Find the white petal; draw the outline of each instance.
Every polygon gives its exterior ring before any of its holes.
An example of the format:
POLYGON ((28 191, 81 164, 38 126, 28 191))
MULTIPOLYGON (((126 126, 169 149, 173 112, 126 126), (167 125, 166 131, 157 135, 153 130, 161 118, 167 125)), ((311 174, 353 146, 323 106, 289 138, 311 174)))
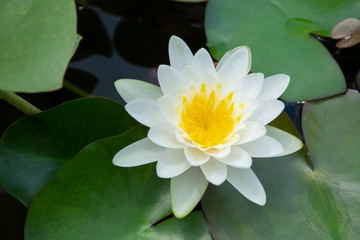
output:
MULTIPOLYGON (((261 90, 263 84, 264 76, 262 73, 253 73, 246 75, 243 79, 241 87, 240 85, 239 87, 242 91, 241 96, 243 99, 253 99, 257 98, 261 90)), ((238 86, 235 84, 236 87, 234 88, 238 88, 238 86)))
POLYGON ((250 142, 240 145, 238 146, 240 147, 249 153, 251 157, 260 157, 258 158, 267 157, 272 157, 282 153, 284 150, 283 146, 278 141, 273 138, 266 135, 254 141, 250 142))
POLYGON ((284 103, 278 100, 260 100, 257 108, 247 120, 260 122, 261 124, 265 125, 272 121, 274 119, 283 111, 284 107, 284 103))
POLYGON ((166 149, 165 151, 160 157, 157 163, 156 167, 157 175, 162 178, 170 178, 175 177, 181 174, 190 168, 191 166, 185 159, 184 153, 182 149, 181 150, 177 149, 166 149))
POLYGON ((128 113, 139 122, 144 125, 151 127, 156 125, 165 121, 164 117, 158 107, 157 102, 157 101, 149 99, 137 99, 132 101, 125 105, 125 108, 128 113))
POLYGON ((231 64, 227 64, 227 65, 222 67, 217 73, 218 78, 220 83, 222 83, 223 91, 223 96, 227 96, 230 92, 234 91, 235 82, 238 85, 242 85, 243 78, 235 74, 237 74, 237 70, 235 66, 231 64))
POLYGON ((215 74, 215 69, 213 61, 209 53, 203 48, 201 48, 201 49, 197 51, 193 59, 193 67, 203 76, 210 74, 215 74))
POLYGON ((199 166, 207 162, 210 158, 210 156, 206 154, 202 151, 196 148, 189 147, 187 146, 184 151, 185 155, 186 158, 190 165, 191 164, 193 166, 199 166))
POLYGON ((299 150, 303 147, 303 144, 301 140, 300 140, 296 137, 284 131, 274 127, 270 126, 266 126, 267 132, 266 136, 267 135, 275 139, 281 143, 284 148, 284 151, 276 156, 282 156, 290 154, 295 152, 299 150))
POLYGON ((184 148, 184 144, 181 143, 176 139, 175 134, 175 128, 169 123, 165 122, 151 127, 148 133, 148 138, 154 143, 160 146, 168 148, 184 148))
POLYGON ((255 113, 259 105, 259 101, 255 99, 249 99, 241 102, 241 103, 245 104, 245 108, 241 111, 242 116, 240 120, 241 125, 242 124, 246 122, 252 115, 254 113, 255 113))
POLYGON ((202 82, 206 83, 206 91, 208 95, 215 87, 216 89, 217 83, 218 85, 218 80, 216 74, 209 74, 207 75, 202 78, 202 82))
POLYGON ((199 167, 192 167, 184 173, 176 177, 171 179, 170 191, 171 195, 171 204, 174 215, 178 218, 183 218, 193 210, 196 206, 200 200, 204 193, 207 187, 208 183, 202 172, 199 167))
POLYGON ((171 95, 176 96, 176 93, 181 84, 182 75, 174 68, 166 65, 160 65, 158 69, 158 80, 163 93, 166 95, 171 95))
POLYGON ((215 147, 207 149, 205 152, 207 154, 208 154, 213 157, 218 158, 223 158, 227 157, 230 153, 231 151, 231 147, 229 146, 227 147, 225 147, 221 149, 222 148, 215 148, 215 147))
POLYGON ((206 178, 209 182, 215 185, 219 185, 223 183, 226 180, 227 176, 227 169, 226 164, 225 164, 214 159, 210 159, 209 161, 202 165, 200 167, 206 178))
POLYGON ((240 129, 237 133, 239 135, 239 139, 237 143, 235 144, 241 144, 255 140, 265 135, 266 134, 266 130, 265 126, 257 122, 246 121, 244 124, 245 127, 240 129))
POLYGON ((283 74, 278 74, 265 78, 262 89, 259 95, 259 99, 265 99, 263 100, 272 99, 276 99, 280 97, 281 95, 286 89, 289 83, 290 79, 289 75, 283 74))
POLYGON ((125 102, 128 103, 133 100, 140 98, 146 98, 155 100, 162 96, 163 94, 161 90, 158 86, 142 81, 138 80, 126 79, 116 80, 115 85, 116 89, 125 102))
POLYGON ((181 74, 184 69, 187 66, 192 64, 193 56, 192 52, 191 51, 184 41, 178 37, 174 36, 173 35, 170 39, 169 44, 169 51, 170 65, 175 68, 176 68, 181 74))
POLYGON ((225 158, 221 158, 217 160, 220 161, 230 166, 238 168, 250 168, 252 164, 252 159, 250 155, 245 151, 239 147, 233 146, 231 150, 231 153, 225 158))
POLYGON ((178 115, 176 111, 177 107, 177 103, 178 103, 176 98, 170 95, 166 95, 161 97, 157 100, 159 109, 166 118, 170 123, 175 123, 175 125, 178 118, 178 115))
POLYGON ((254 173, 250 168, 246 169, 240 169, 236 168, 228 167, 228 174, 227 179, 229 182, 231 184, 242 194, 247 198, 253 202, 263 206, 266 202, 266 195, 264 189, 262 185, 254 173))
POLYGON ((162 153, 163 153, 165 149, 151 142, 148 138, 145 138, 127 146, 121 150, 114 156, 113 160, 113 164, 118 166, 125 167, 130 167, 137 166, 157 161, 162 153))
POLYGON ((250 50, 249 48, 244 46, 240 46, 229 51, 224 55, 218 64, 216 68, 217 72, 220 71, 221 68, 225 67, 229 64, 235 66, 236 70, 237 70, 236 74, 238 77, 242 77, 246 75, 250 70, 251 64, 251 55, 250 50))
MULTIPOLYGON (((175 132, 175 136, 178 141, 184 144, 190 144, 190 141, 184 137, 182 131, 178 129, 175 132)), ((191 144, 192 145, 188 145, 188 146, 192 146, 195 147, 195 146, 191 144)))
POLYGON ((202 78, 199 72, 192 66, 188 66, 184 69, 183 76, 184 88, 188 89, 189 88, 192 86, 199 87, 202 83, 202 78))

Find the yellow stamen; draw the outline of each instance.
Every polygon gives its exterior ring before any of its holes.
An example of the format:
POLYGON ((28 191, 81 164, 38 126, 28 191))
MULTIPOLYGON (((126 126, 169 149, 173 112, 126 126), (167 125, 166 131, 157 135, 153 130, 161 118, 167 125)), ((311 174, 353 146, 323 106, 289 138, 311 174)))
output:
MULTIPOLYGON (((205 84, 204 82, 201 86, 200 90, 196 90, 192 86, 189 99, 182 95, 182 106, 176 110, 179 115, 181 120, 179 125, 194 144, 201 148, 206 148, 218 145, 232 138, 234 134, 233 131, 236 124, 241 120, 241 114, 234 115, 234 103, 232 101, 234 92, 229 93, 225 98, 222 98, 222 85, 218 84, 216 88, 212 90, 208 96, 205 84)), ((240 105, 236 105, 239 110, 235 111, 236 112, 241 112, 245 106, 244 102, 240 105)))

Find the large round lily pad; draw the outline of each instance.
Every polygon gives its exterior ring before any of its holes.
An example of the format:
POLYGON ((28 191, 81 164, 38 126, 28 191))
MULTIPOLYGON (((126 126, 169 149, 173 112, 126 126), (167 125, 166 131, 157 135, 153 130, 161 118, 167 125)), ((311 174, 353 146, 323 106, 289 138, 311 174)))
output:
POLYGON ((0 79, 0 89, 19 92, 37 92, 53 90, 60 88, 67 65, 72 55, 74 47, 77 43, 76 34, 76 14, 74 0, 23 0, 19 1, 9 0, 2 0, 0 6, 0 79))
POLYGON ((201 212, 196 212, 181 220, 172 217, 165 219, 171 212, 170 205, 169 180, 161 179, 157 177, 154 164, 150 164, 134 168, 122 168, 112 165, 112 159, 116 152, 129 144, 146 136, 147 130, 143 127, 137 127, 122 135, 97 141, 88 146, 66 165, 39 193, 30 207, 24 236, 29 240, 66 239, 92 239, 96 240, 109 239, 126 240, 130 239, 163 240, 171 239, 178 240, 191 239, 204 240, 210 240, 211 238, 205 218, 201 212))
POLYGON ((37 114, 25 117, 17 121, 8 128, 1 139, 0 146, 0 182, 6 190, 28 206, 35 195, 43 185, 47 181, 59 171, 67 161, 74 157, 78 152, 91 142, 103 138, 120 134, 128 130, 138 123, 130 117, 121 105, 113 101, 103 98, 85 98, 66 103, 50 110, 37 114))
MULTIPOLYGON (((324 101, 305 104, 303 112, 303 130, 310 157, 314 169, 312 170, 306 162, 306 155, 303 151, 287 156, 269 159, 255 159, 253 167, 254 171, 264 186, 268 200, 264 207, 258 206, 248 201, 227 184, 222 187, 210 187, 203 199, 203 207, 208 218, 211 231, 216 240, 233 239, 247 239, 251 240, 274 239, 278 240, 295 239, 305 240, 310 239, 320 240, 325 239, 333 240, 342 239, 357 239, 360 233, 359 223, 360 219, 360 194, 359 190, 360 184, 359 172, 360 168, 358 149, 360 142, 360 128, 358 124, 360 120, 360 94, 351 90, 347 94, 324 101)), ((279 128, 285 123, 276 123, 279 128)))
POLYGON ((215 57, 219 58, 227 51, 239 45, 247 45, 251 48, 253 61, 252 70, 256 72, 262 72, 267 76, 279 73, 284 73, 290 75, 291 79, 289 87, 282 96, 283 100, 291 101, 312 100, 326 97, 344 92, 346 88, 344 77, 338 65, 323 45, 309 34, 313 33, 325 36, 330 36, 331 30, 340 20, 350 17, 360 18, 360 6, 358 0, 321 0, 317 1, 307 0, 279 0, 275 1, 263 0, 248 1, 244 0, 229 0, 225 1, 209 1, 206 14, 206 32, 210 50, 215 57))

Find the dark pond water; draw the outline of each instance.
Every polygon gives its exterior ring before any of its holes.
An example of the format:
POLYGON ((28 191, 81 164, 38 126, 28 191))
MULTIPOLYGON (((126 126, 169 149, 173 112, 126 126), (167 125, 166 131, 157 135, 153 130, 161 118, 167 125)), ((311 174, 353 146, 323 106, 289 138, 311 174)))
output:
MULTIPOLYGON (((156 65, 168 63, 167 46, 170 35, 178 35, 188 43, 193 51, 206 46, 206 39, 204 29, 204 23, 205 3, 192 4, 155 0, 118 1, 118 4, 107 4, 111 1, 99 1, 93 0, 94 5, 86 7, 78 6, 78 31, 83 37, 78 49, 70 64, 65 77, 66 83, 65 88, 51 93, 31 94, 20 94, 42 110, 48 109, 67 101, 83 96, 101 96, 122 102, 114 87, 114 81, 121 78, 128 78, 145 80, 156 84, 156 65)), ((23 230, 26 213, 26 209, 23 205, 6 193, 0 187, 0 239, 23 239, 23 230)), ((343 69, 349 87, 356 88, 355 79, 360 67, 360 45, 344 50, 339 50, 334 47, 336 42, 330 39, 318 38, 330 51, 343 69)), ((24 115, 1 100, 0 108, 7 113, 5 117, 0 118, 0 134, 14 121, 24 115)), ((286 110, 300 132, 301 103, 286 103, 286 110)))

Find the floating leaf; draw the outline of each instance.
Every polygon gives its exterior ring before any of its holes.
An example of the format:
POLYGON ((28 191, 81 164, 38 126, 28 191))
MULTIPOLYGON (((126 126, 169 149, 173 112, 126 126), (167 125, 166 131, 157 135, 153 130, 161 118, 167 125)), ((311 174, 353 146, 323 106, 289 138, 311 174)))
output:
POLYGON ((360 6, 357 0, 322 0, 318 1, 304 0, 279 0, 275 1, 261 0, 252 1, 240 0, 229 0, 225 3, 221 1, 210 1, 207 6, 205 26, 210 50, 215 57, 219 58, 227 51, 240 45, 248 45, 252 51, 253 61, 252 70, 262 72, 267 76, 279 73, 284 73, 290 75, 291 79, 289 87, 282 96, 283 100, 291 101, 312 100, 326 97, 344 92, 346 87, 343 75, 338 65, 323 45, 310 35, 311 33, 330 36, 330 31, 337 22, 349 16, 360 17, 360 6))
POLYGON ((137 124, 126 112, 120 104, 104 98, 85 98, 66 103, 50 110, 34 115, 25 117, 17 121, 8 128, 5 132, 0 143, 0 182, 6 190, 28 206, 37 192, 43 185, 47 181, 59 171, 67 161, 74 157, 78 152, 88 144, 99 139, 120 134, 126 131, 137 124))
POLYGON ((62 80, 68 63, 72 55, 74 46, 77 44, 76 25, 76 14, 74 1, 70 0, 38 0, 34 1, 26 0, 22 1, 6 0, 2 0, 0 10, 0 74, 1 78, 0 85, 0 89, 21 92, 37 92, 53 90, 60 88, 62 84, 62 80))
POLYGON ((28 240, 55 239, 116 239, 120 240, 131 239, 145 239, 149 240, 170 239, 178 240, 187 239, 198 239, 202 240, 211 239, 206 221, 201 212, 196 212, 181 220, 172 217, 165 219, 171 212, 170 205, 169 180, 161 179, 157 177, 154 164, 133 168, 120 168, 112 165, 112 159, 116 152, 129 144, 146 136, 147 129, 143 127, 137 127, 122 135, 97 141, 88 146, 66 165, 39 193, 32 204, 28 215, 25 236, 28 240))
MULTIPOLYGON (((264 207, 258 206, 246 200, 228 184, 221 187, 210 187, 203 199, 203 207, 208 219, 214 238, 218 240, 229 239, 254 239, 258 240, 267 239, 314 239, 318 240, 327 239, 331 240, 340 239, 357 239, 360 233, 360 194, 358 190, 360 186, 360 167, 358 149, 360 142, 359 128, 360 114, 360 95, 356 91, 350 90, 347 94, 324 101, 305 104, 303 112, 303 127, 305 139, 314 168, 314 172, 306 163, 306 156, 304 152, 298 152, 289 156, 269 159, 254 159, 254 171, 264 185, 268 200, 264 207)), ((290 127, 289 123, 279 122, 274 124, 279 127, 286 126, 290 127)))

